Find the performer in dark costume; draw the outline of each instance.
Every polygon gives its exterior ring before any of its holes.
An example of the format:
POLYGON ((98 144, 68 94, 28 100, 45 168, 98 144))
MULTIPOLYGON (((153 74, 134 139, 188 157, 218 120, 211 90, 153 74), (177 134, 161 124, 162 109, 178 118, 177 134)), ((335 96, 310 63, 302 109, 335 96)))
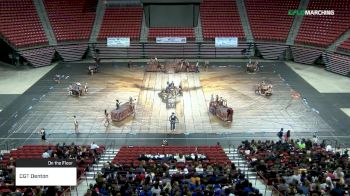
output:
POLYGON ((116 109, 117 111, 120 107, 120 103, 119 100, 116 100, 116 109))
POLYGON ((128 69, 131 70, 132 65, 132 61, 130 60, 128 63, 128 69))
POLYGON ((170 123, 171 131, 175 131, 175 123, 178 122, 178 118, 176 116, 174 112, 173 112, 169 118, 170 123))
POLYGON ((41 140, 43 144, 44 143, 46 142, 46 133, 44 128, 41 128, 40 132, 39 132, 41 136, 41 140))

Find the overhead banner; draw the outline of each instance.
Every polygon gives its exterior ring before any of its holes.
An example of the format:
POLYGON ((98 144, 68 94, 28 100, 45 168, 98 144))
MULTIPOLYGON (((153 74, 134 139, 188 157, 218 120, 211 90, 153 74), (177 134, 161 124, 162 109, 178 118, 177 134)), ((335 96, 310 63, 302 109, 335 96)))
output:
POLYGON ((186 37, 156 37, 156 43, 186 43, 187 39, 186 41, 186 37))
POLYGON ((130 38, 128 37, 108 37, 107 40, 107 47, 130 47, 130 38))
POLYGON ((238 45, 238 38, 236 37, 215 37, 215 47, 220 48, 228 48, 237 47, 238 45))

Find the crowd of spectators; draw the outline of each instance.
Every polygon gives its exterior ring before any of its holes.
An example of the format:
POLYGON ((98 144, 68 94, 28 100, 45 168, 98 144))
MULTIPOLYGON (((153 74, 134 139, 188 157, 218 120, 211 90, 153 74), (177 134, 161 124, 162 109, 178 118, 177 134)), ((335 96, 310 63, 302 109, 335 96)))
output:
MULTIPOLYGON (((64 144, 58 144, 54 146, 50 145, 47 145, 46 150, 38 150, 35 145, 32 146, 27 149, 24 147, 20 147, 16 150, 10 153, 4 154, 0 156, 1 161, 0 180, 0 195, 5 196, 5 195, 24 196, 54 196, 62 194, 68 187, 52 187, 54 186, 47 187, 43 186, 33 187, 15 187, 15 174, 16 158, 22 158, 17 155, 20 151, 27 152, 28 149, 35 149, 32 155, 32 158, 37 158, 41 157, 43 158, 72 159, 76 159, 78 169, 77 174, 78 178, 86 171, 89 169, 89 165, 96 163, 100 155, 103 151, 105 147, 100 147, 94 143, 90 146, 80 146, 73 143, 69 145, 64 144), (38 157, 35 155, 36 151, 39 153, 38 157), (26 151, 23 151, 24 148, 26 151)), ((40 145, 40 149, 44 146, 46 145, 40 145)))
POLYGON ((306 139, 294 140, 289 138, 285 139, 281 138, 276 142, 271 140, 263 141, 245 141, 239 146, 239 150, 262 177, 266 179, 268 184, 272 185, 280 192, 284 195, 331 195, 339 196, 348 195, 350 180, 350 174, 349 157, 346 150, 344 153, 334 152, 332 148, 323 141, 319 144, 314 140, 306 139))
POLYGON ((98 174, 94 185, 90 185, 90 188, 85 195, 88 196, 114 196, 121 195, 126 196, 130 195, 143 196, 178 196, 182 195, 193 196, 205 196, 203 195, 218 196, 247 195, 261 195, 258 190, 253 187, 242 171, 236 168, 234 163, 223 165, 217 164, 213 164, 200 160, 202 159, 185 160, 181 154, 171 159, 146 159, 136 166, 132 164, 105 163, 103 167, 102 172, 98 174))

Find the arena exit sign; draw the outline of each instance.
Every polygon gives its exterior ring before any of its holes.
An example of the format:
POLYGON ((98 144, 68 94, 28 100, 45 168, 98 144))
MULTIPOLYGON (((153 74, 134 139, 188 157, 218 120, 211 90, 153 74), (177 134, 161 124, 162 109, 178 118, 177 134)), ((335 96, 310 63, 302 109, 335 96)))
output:
POLYGON ((76 159, 16 159, 16 186, 77 186, 77 174, 76 159))

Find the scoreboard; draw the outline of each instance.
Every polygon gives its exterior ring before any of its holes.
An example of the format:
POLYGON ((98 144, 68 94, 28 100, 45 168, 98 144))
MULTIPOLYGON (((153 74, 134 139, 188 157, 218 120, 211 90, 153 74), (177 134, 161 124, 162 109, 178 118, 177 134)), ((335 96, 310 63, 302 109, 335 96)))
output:
POLYGON ((196 27, 198 23, 200 4, 201 0, 141 0, 143 7, 145 17, 146 25, 149 27, 187 27, 189 28, 196 27))

